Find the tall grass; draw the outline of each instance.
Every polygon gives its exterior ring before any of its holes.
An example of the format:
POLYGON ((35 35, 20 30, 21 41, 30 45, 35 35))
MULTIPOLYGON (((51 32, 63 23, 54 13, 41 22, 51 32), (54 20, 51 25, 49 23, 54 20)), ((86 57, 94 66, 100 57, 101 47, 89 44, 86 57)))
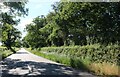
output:
POLYGON ((119 73, 119 68, 120 68, 118 59, 120 58, 118 56, 120 52, 120 46, 116 45, 110 45, 105 47, 97 44, 95 45, 89 45, 83 46, 79 47, 81 46, 63 47, 45 47, 38 50, 37 49, 35 50, 30 50, 30 49, 28 50, 35 54, 39 56, 41 56, 51 60, 55 61, 59 63, 66 64, 64 65, 70 66, 74 68, 87 71, 92 72, 93 72, 98 75, 114 75, 118 76, 119 75, 118 71, 119 73))
POLYGON ((66 56, 53 53, 52 54, 48 54, 44 53, 34 50, 26 49, 36 55, 41 56, 50 60, 54 61, 58 63, 61 63, 67 66, 70 66, 77 69, 82 69, 84 72, 84 70, 87 71, 85 70, 89 71, 86 66, 83 65, 88 65, 89 63, 90 62, 86 60, 88 59, 84 60, 86 59, 82 60, 78 58, 70 57, 66 56))
MULTIPOLYGON (((0 46, 0 57, 3 59, 11 55, 12 54, 14 53, 6 48, 7 47, 0 46)), ((16 47, 12 48, 16 51, 20 49, 18 48, 14 48, 16 47)))

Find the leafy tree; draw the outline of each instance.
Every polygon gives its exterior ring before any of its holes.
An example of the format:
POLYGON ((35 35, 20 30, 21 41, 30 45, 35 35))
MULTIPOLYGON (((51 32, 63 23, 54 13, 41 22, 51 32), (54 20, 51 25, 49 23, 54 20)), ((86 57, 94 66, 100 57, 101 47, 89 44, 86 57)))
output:
POLYGON ((63 44, 63 38, 62 40, 63 35, 61 30, 60 29, 59 25, 55 22, 56 18, 56 14, 57 15, 55 12, 51 12, 46 16, 47 24, 45 27, 49 26, 47 27, 49 27, 48 30, 49 28, 49 33, 47 41, 49 41, 50 44, 54 46, 62 46, 63 44))
POLYGON ((3 29, 2 34, 3 34, 2 37, 2 41, 5 46, 9 49, 10 49, 14 52, 11 47, 13 44, 14 46, 15 41, 19 40, 21 38, 21 34, 20 31, 19 31, 15 28, 12 26, 8 24, 7 24, 3 26, 2 31, 3 29))
POLYGON ((22 40, 22 46, 28 48, 29 48, 29 45, 26 39, 26 38, 25 36, 22 40))
POLYGON ((6 8, 7 6, 8 11, 4 12, 3 11, 0 15, 1 17, 0 21, 2 33, 2 37, 1 38, 3 45, 4 43, 7 48, 12 50, 11 45, 12 47, 13 43, 15 43, 16 39, 17 41, 19 37, 20 39, 20 32, 12 25, 17 25, 18 24, 20 20, 16 18, 16 17, 20 16, 18 17, 24 16, 28 14, 28 9, 25 8, 25 4, 28 3, 24 1, 22 2, 3 2, 2 5, 4 6, 1 6, 6 8))
POLYGON ((46 46, 46 39, 45 41, 46 37, 45 33, 40 30, 41 29, 43 28, 46 23, 45 18, 41 16, 42 17, 36 17, 33 21, 33 23, 27 25, 26 30, 28 33, 26 37, 25 36, 27 43, 28 41, 28 43, 32 48, 36 48, 46 46))
POLYGON ((73 45, 82 45, 99 43, 103 45, 107 45, 111 43, 114 44, 117 42, 119 45, 120 41, 120 28, 119 24, 120 22, 119 17, 120 19, 120 13, 118 8, 120 7, 119 3, 102 3, 80 2, 71 2, 67 1, 69 2, 59 2, 52 5, 54 11, 49 13, 46 17, 38 17, 33 20, 33 23, 29 24, 26 29, 27 29, 28 34, 26 37, 26 39, 30 46, 36 48, 46 46, 54 46, 73 45), (33 38, 30 38, 31 37, 33 38))
POLYGON ((67 40, 69 38, 68 36, 72 35, 73 37, 72 39, 77 45, 78 41, 77 39, 81 40, 84 46, 86 44, 86 42, 91 43, 99 43, 103 44, 115 43, 119 39, 114 37, 118 37, 119 30, 118 23, 119 25, 119 14, 118 10, 119 6, 119 3, 82 3, 76 2, 74 3, 70 2, 66 3, 62 2, 53 7, 55 10, 58 15, 58 17, 56 14, 56 22, 62 30, 65 36, 64 38, 66 38, 63 40, 67 40), (77 38, 80 37, 82 38, 77 38), (87 41, 90 40, 89 42, 87 41), (88 40, 87 38, 88 36, 88 40))

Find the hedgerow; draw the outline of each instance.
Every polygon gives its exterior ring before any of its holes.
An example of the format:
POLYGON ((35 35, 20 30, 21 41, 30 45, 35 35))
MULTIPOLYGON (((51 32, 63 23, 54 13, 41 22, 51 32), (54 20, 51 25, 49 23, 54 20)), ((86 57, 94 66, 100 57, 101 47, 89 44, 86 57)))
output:
POLYGON ((92 62, 100 63, 105 62, 113 64, 120 65, 119 63, 120 63, 119 59, 120 51, 120 46, 116 45, 102 46, 98 44, 93 45, 80 46, 66 47, 47 47, 41 48, 41 52, 54 53, 55 53, 68 56, 71 57, 77 57, 83 59, 88 59, 92 62))

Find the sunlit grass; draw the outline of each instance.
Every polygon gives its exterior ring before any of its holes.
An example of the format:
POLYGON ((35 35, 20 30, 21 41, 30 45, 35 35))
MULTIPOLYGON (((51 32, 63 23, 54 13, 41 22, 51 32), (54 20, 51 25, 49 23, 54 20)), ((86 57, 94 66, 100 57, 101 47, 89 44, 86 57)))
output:
MULTIPOLYGON (((0 46, 0 55, 2 59, 3 59, 11 55, 12 54, 14 53, 6 48, 7 47, 0 46)), ((20 49, 18 48, 13 47, 13 49, 16 51, 20 49)))
POLYGON ((112 65, 108 63, 102 62, 104 63, 90 63, 92 64, 88 67, 92 69, 91 70, 95 72, 96 74, 101 75, 117 75, 118 76, 119 75, 120 77, 119 70, 120 72, 119 68, 120 70, 120 66, 119 66, 112 64, 112 65))
POLYGON ((37 50, 34 50, 26 49, 33 53, 39 56, 42 56, 43 57, 59 63, 61 63, 67 66, 71 66, 71 67, 85 71, 91 72, 97 75, 114 75, 119 76, 119 69, 120 67, 114 64, 106 63, 107 62, 99 63, 92 62, 88 59, 80 59, 75 57, 73 58, 66 56, 64 56, 60 54, 56 54, 56 53, 53 54, 49 53, 51 54, 47 53, 47 54, 37 50))

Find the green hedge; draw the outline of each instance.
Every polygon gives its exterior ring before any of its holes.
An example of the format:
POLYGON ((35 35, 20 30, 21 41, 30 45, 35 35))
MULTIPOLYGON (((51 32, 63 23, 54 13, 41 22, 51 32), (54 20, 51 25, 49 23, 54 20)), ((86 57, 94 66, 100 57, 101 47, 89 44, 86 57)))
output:
POLYGON ((113 64, 120 65, 119 56, 117 55, 120 55, 120 46, 116 45, 102 46, 98 44, 93 45, 80 46, 66 47, 47 47, 41 48, 41 52, 47 52, 48 54, 51 53, 55 53, 68 56, 73 57, 77 57, 83 59, 89 59, 90 61, 99 63, 99 62, 103 63, 101 62, 108 62, 113 64))

